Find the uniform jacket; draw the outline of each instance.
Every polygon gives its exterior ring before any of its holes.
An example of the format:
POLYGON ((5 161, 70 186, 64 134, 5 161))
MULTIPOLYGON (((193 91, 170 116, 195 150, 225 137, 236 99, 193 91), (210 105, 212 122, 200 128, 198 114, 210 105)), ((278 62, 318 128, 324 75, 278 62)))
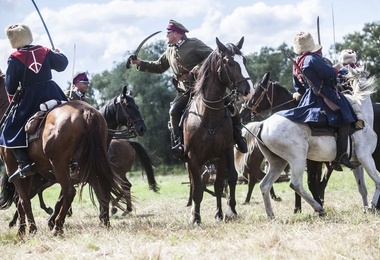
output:
POLYGON ((8 62, 8 66, 6 74, 5 84, 8 95, 14 95, 20 81, 24 89, 18 102, 12 113, 8 117, 1 132, 0 141, 0 146, 12 148, 28 147, 27 136, 24 130, 24 126, 29 118, 38 111, 41 103, 54 99, 68 101, 62 89, 52 80, 52 74, 51 70, 53 69, 59 72, 65 70, 68 64, 66 56, 60 53, 55 53, 48 48, 36 45, 31 45, 19 49, 10 55, 8 62))
POLYGON ((88 99, 85 95, 80 92, 76 90, 72 90, 71 93, 71 99, 70 96, 70 90, 66 90, 68 91, 65 91, 65 94, 69 100, 81 100, 87 103, 90 103, 88 99))
MULTIPOLYGON (((160 74, 166 72, 170 67, 176 79, 180 79, 182 75, 186 74, 190 71, 196 66, 201 64, 208 56, 213 50, 205 44, 200 40, 196 38, 188 38, 185 36, 181 38, 185 42, 179 46, 174 45, 170 45, 157 61, 152 62, 142 61, 141 62, 137 69, 141 71, 160 74)), ((179 91, 185 91, 189 88, 193 86, 194 81, 190 79, 183 81, 179 81, 179 86, 178 84, 179 91)))
POLYGON ((333 127, 341 127, 357 121, 357 118, 350 104, 344 95, 335 87, 337 82, 335 68, 326 62, 320 55, 314 53, 312 54, 308 54, 299 65, 305 75, 313 83, 316 88, 321 88, 324 95, 333 102, 340 107, 341 110, 337 112, 332 111, 326 104, 323 99, 315 94, 307 83, 302 83, 297 75, 293 75, 293 83, 296 91, 303 95, 297 108, 279 112, 278 113, 295 122, 303 123, 310 122, 318 122, 318 118, 321 113, 326 115, 329 125, 333 127))

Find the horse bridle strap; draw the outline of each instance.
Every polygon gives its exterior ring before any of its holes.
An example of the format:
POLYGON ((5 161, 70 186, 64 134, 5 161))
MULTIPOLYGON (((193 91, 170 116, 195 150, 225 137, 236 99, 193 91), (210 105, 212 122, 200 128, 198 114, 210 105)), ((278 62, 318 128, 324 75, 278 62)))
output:
MULTIPOLYGON (((226 63, 223 58, 224 57, 221 57, 221 61, 222 63, 221 68, 222 66, 223 71, 226 75, 229 82, 229 88, 232 89, 230 88, 236 89, 239 84, 245 81, 249 81, 250 79, 250 77, 246 78, 244 78, 241 80, 237 82, 234 80, 230 73, 228 69, 228 67, 226 63)), ((221 83, 222 82, 223 82, 220 74, 218 72, 218 77, 221 83)))

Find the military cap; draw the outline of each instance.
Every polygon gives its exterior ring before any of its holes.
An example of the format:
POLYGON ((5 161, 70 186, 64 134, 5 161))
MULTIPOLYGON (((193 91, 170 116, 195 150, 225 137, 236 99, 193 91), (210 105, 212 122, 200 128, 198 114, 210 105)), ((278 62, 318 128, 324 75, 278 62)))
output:
POLYGON ((85 72, 81 72, 77 74, 73 79, 73 83, 74 85, 78 83, 79 82, 89 82, 89 80, 86 73, 85 72))
POLYGON ((169 22, 168 27, 167 25, 167 30, 169 31, 173 31, 183 35, 188 32, 189 32, 188 29, 187 29, 180 23, 176 21, 171 19, 169 22))

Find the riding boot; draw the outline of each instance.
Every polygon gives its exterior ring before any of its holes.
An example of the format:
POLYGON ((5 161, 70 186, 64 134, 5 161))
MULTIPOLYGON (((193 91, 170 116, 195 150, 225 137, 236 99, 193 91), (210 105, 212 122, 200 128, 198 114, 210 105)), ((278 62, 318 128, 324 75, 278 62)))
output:
POLYGON ((184 147, 181 140, 181 132, 179 127, 172 129, 172 136, 171 134, 172 142, 172 146, 171 151, 173 156, 179 159, 182 159, 184 156, 184 147))
POLYGON ((334 168, 334 164, 342 164, 351 169, 355 169, 356 167, 350 161, 348 157, 347 151, 348 143, 349 130, 349 126, 345 126, 347 127, 342 127, 338 129, 337 144, 337 154, 335 159, 332 163, 333 168, 334 168))
POLYGON ((237 115, 231 117, 233 125, 233 133, 234 141, 237 147, 236 148, 242 153, 247 153, 248 150, 246 140, 242 135, 242 126, 239 114, 235 114, 237 115))
POLYGON ((16 158, 18 164, 18 168, 14 174, 9 177, 8 181, 11 182, 18 178, 25 178, 25 177, 33 175, 35 172, 32 170, 33 164, 27 152, 27 148, 14 148, 12 150, 16 158))

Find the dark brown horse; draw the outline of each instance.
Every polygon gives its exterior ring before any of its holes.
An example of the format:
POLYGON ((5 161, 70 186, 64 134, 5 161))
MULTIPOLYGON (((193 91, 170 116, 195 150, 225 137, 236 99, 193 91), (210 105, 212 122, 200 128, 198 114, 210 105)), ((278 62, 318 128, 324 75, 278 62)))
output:
MULTIPOLYGON (((114 172, 111 167, 107 154, 107 125, 105 119, 96 109, 82 101, 73 101, 61 105, 55 108, 48 114, 39 139, 29 143, 28 152, 31 158, 35 163, 33 169, 46 179, 51 179, 60 184, 61 188, 60 202, 56 207, 56 214, 52 222, 53 234, 62 234, 66 215, 76 194, 75 183, 90 184, 92 195, 94 191, 100 206, 100 220, 105 226, 109 226, 109 207, 110 201, 115 201, 119 197, 125 197, 125 191, 120 188, 126 185, 114 172), (78 165, 76 174, 70 171, 72 165, 78 165)), ((19 198, 17 205, 19 217, 19 228, 18 233, 21 235, 25 233, 27 220, 30 233, 35 233, 37 229, 32 210, 30 201, 31 177, 13 181, 19 198)), ((17 162, 11 150, 2 147, 1 154, 8 176, 17 170, 17 162)), ((0 96, 0 104, 8 97, 3 92, 0 96)), ((4 89, 4 81, 2 77, 0 89, 4 89)), ((93 194, 91 200, 95 203, 93 194)))
POLYGON ((193 94, 193 98, 184 120, 183 125, 184 145, 188 158, 186 164, 189 174, 192 191, 193 204, 192 211, 192 222, 197 224, 201 223, 200 207, 203 197, 204 188, 202 182, 203 165, 210 163, 214 164, 216 169, 216 179, 214 184, 217 206, 217 210, 215 216, 216 219, 223 219, 223 214, 221 200, 225 181, 227 180, 229 185, 230 196, 228 200, 228 209, 226 212, 226 218, 234 217, 237 213, 235 208, 236 204, 235 192, 237 179, 237 174, 234 164, 234 154, 233 156, 234 142, 232 132, 232 123, 229 110, 225 101, 235 95, 243 96, 249 98, 253 91, 253 85, 249 77, 245 67, 245 60, 240 50, 243 44, 244 37, 235 45, 231 44, 223 45, 216 37, 217 49, 213 51, 203 63, 200 69, 196 85, 193 94), (229 94, 225 93, 228 88, 232 92, 229 94))

